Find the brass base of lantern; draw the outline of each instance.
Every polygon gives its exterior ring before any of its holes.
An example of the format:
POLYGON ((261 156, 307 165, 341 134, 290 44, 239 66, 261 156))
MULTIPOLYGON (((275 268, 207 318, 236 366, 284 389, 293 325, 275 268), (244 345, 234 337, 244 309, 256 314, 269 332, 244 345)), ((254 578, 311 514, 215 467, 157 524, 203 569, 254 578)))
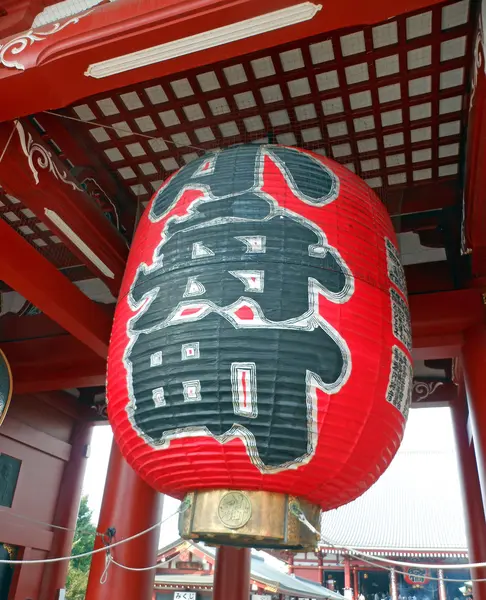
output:
POLYGON ((204 542, 215 545, 227 545, 296 550, 313 550, 318 542, 318 536, 299 520, 298 515, 300 510, 315 528, 319 529, 320 508, 306 501, 283 494, 261 491, 239 491, 226 489, 193 492, 186 495, 179 518, 179 534, 185 539, 204 542))

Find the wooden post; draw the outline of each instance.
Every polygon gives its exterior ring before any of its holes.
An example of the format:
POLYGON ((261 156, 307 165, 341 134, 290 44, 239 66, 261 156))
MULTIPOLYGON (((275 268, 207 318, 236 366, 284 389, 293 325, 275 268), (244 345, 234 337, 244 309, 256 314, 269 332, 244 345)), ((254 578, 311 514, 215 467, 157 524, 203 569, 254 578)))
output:
POLYGON ((390 592, 391 600, 398 600, 398 593, 397 578, 395 569, 391 569, 390 572, 390 592))
MULTIPOLYGON (((125 461, 115 443, 113 442, 98 527, 98 531, 103 532, 112 527, 116 528, 116 539, 121 540, 148 528, 160 520, 162 507, 162 495, 144 483, 125 461)), ((86 596, 86 600, 110 600, 114 598, 126 598, 132 600, 151 600, 153 594, 155 570, 135 572, 122 569, 112 564, 109 570, 106 584, 102 584, 100 580, 105 568, 105 552, 93 556, 86 596)), ((141 568, 154 565, 156 560, 160 527, 147 534, 113 549, 113 556, 116 561, 129 567, 141 568)), ((102 540, 98 538, 94 548, 99 548, 103 546, 102 540)))
MULTIPOLYGON (((87 451, 92 432, 92 424, 80 421, 75 423, 71 440, 71 457, 65 466, 59 493, 53 524, 66 528, 68 530, 58 529, 54 530, 52 546, 48 558, 71 555, 72 547, 84 477, 88 456, 87 451)), ((46 565, 43 577, 39 600, 50 600, 57 597, 59 590, 65 587, 66 580, 69 563, 65 561, 46 565)))
MULTIPOLYGON (((481 496, 481 491, 476 460, 475 449, 468 430, 468 413, 465 389, 461 377, 459 377, 458 395, 456 400, 452 405, 453 423, 456 443, 458 462, 458 471, 461 483, 464 511, 464 519, 468 544, 469 562, 486 562, 486 534, 485 513, 481 496)), ((473 582, 473 595, 475 600, 486 600, 486 582, 473 582)), ((471 570, 471 577, 477 579, 486 578, 486 568, 471 570)))
POLYGON ((447 600, 447 596, 444 579, 444 573, 443 569, 438 569, 437 574, 438 572, 437 578, 438 576, 438 596, 439 600, 447 600))
POLYGON ((288 560, 289 568, 289 574, 293 574, 295 569, 294 568, 294 556, 292 555, 290 555, 288 560))
POLYGON ((322 551, 318 550, 316 553, 318 560, 319 579, 319 583, 320 585, 324 585, 324 575, 323 558, 322 551))
POLYGON ((217 549, 214 585, 214 600, 248 600, 250 592, 251 549, 247 548, 239 548, 226 546, 222 546, 217 549))
POLYGON ((349 556, 345 556, 344 559, 344 597, 351 599, 353 596, 353 591, 351 583, 351 575, 350 560, 349 556))
POLYGON ((358 577, 359 577, 357 568, 355 567, 353 570, 353 576, 354 596, 355 600, 358 600, 359 594, 359 581, 358 577))
MULTIPOLYGON (((483 507, 486 506, 486 381, 485 377, 486 369, 486 330, 485 325, 479 325, 468 330, 464 336, 464 345, 462 351, 462 365, 467 395, 467 401, 469 409, 469 414, 473 436, 476 460, 483 503, 483 507)), ((486 561, 486 556, 482 559, 486 561)))

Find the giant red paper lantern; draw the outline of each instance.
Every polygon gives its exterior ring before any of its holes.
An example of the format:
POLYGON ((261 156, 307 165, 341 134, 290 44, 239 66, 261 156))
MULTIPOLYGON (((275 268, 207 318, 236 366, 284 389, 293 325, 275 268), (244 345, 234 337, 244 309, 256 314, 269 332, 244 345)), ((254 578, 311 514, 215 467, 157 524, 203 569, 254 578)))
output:
POLYGON ((389 215, 373 191, 347 168, 311 152, 279 146, 250 144, 231 147, 195 160, 168 179, 152 199, 138 227, 130 255, 115 316, 108 365, 108 409, 115 437, 127 460, 146 481, 161 492, 180 497, 197 489, 265 490, 298 496, 327 510, 351 501, 372 485, 389 464, 400 444, 411 398, 411 336, 404 276, 389 215))

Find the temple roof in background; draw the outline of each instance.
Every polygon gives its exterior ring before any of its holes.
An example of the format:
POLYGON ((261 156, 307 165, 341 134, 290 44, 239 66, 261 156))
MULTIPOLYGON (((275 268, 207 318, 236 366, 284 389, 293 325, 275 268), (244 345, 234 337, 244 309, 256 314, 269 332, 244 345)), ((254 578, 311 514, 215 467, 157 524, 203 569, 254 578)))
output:
POLYGON ((456 466, 456 457, 453 451, 403 451, 398 453, 392 464, 377 483, 358 499, 347 505, 322 515, 323 546, 329 547, 325 540, 329 540, 339 547, 352 547, 384 554, 421 554, 430 556, 451 557, 465 556, 467 547, 461 495, 456 466))
MULTIPOLYGON (((251 581, 263 586, 267 590, 272 590, 276 593, 280 593, 295 596, 331 600, 342 600, 343 596, 324 587, 301 578, 289 575, 264 559, 261 552, 257 554, 253 550, 251 560, 251 581)), ((204 587, 213 585, 214 579, 213 573, 206 571, 195 573, 173 573, 167 572, 163 573, 158 569, 155 579, 155 586, 174 587, 183 584, 189 586, 204 587)), ((161 567, 167 561, 172 561, 181 551, 188 551, 206 559, 209 563, 214 564, 217 549, 201 544, 180 539, 159 550, 158 555, 161 567)))

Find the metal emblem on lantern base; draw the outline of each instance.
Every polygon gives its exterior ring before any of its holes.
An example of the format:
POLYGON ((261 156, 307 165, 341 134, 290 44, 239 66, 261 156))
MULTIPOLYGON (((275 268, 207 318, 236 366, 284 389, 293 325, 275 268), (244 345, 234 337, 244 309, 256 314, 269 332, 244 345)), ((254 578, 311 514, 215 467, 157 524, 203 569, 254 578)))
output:
POLYGON ((283 494, 260 491, 211 490, 188 493, 184 501, 186 509, 181 512, 179 519, 179 532, 183 538, 215 544, 269 548, 283 548, 292 550, 314 549, 319 540, 299 519, 296 513, 300 510, 314 527, 319 528, 320 508, 305 501, 283 494))

